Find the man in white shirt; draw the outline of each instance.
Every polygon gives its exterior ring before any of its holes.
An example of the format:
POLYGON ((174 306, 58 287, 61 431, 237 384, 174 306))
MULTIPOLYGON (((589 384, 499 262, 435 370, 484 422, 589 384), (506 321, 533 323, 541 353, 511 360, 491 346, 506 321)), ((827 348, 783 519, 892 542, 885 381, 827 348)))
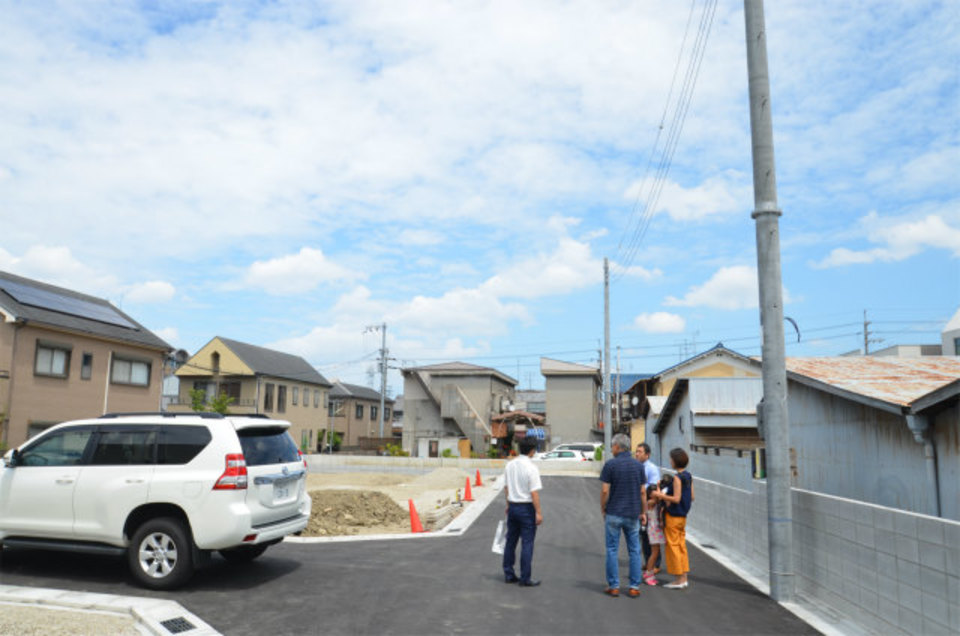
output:
POLYGON ((542 522, 540 499, 541 481, 538 469, 532 462, 532 457, 536 451, 536 439, 524 438, 519 443, 519 455, 508 463, 505 470, 505 493, 507 501, 507 534, 503 557, 503 569, 506 583, 517 583, 521 586, 528 587, 540 585, 540 581, 531 579, 534 543, 537 528, 542 522), (514 568, 516 557, 516 545, 522 539, 520 562, 520 577, 517 576, 514 568))

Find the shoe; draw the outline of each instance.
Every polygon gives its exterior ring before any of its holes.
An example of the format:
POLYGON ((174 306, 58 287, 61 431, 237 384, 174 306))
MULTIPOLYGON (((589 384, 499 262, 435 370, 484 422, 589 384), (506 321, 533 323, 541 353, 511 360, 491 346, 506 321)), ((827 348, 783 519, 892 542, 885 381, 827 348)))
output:
POLYGON ((632 598, 636 598, 640 596, 640 589, 631 587, 628 591, 628 596, 632 598))
POLYGON ((612 597, 619 597, 620 593, 620 592, 619 588, 611 588, 609 587, 604 590, 604 593, 612 597))
POLYGON ((504 578, 505 583, 509 584, 518 583, 519 579, 518 577, 514 576, 505 576, 505 580, 504 578))
POLYGON ((651 574, 647 576, 643 577, 644 583, 650 586, 654 586, 658 585, 658 582, 656 578, 651 574))
POLYGON ((678 583, 674 582, 663 585, 664 588, 669 589, 686 589, 689 584, 688 582, 678 583))
POLYGON ((522 587, 535 587, 541 584, 541 580, 531 580, 525 581, 519 581, 518 585, 522 587))

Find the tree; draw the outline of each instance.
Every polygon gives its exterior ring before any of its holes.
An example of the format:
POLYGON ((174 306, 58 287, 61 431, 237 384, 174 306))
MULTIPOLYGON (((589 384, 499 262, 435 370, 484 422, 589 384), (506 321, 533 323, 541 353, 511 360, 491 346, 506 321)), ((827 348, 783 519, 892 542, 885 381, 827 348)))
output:
POLYGON ((200 412, 208 411, 223 414, 229 414, 228 406, 234 402, 234 398, 224 393, 219 394, 207 404, 206 393, 203 389, 194 389, 189 392, 191 400, 191 407, 193 411, 200 412))

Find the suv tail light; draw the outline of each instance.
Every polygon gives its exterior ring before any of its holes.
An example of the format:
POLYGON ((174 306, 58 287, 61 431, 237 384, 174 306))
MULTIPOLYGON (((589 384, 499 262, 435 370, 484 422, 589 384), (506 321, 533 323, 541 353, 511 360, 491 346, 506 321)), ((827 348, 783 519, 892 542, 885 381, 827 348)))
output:
POLYGON ((217 480, 213 488, 215 490, 230 490, 247 489, 248 478, 247 473, 246 462, 243 454, 227 454, 225 459, 226 467, 225 471, 217 480))
POLYGON ((305 469, 308 468, 307 462, 301 450, 298 449, 298 455, 299 457, 302 461, 305 469))

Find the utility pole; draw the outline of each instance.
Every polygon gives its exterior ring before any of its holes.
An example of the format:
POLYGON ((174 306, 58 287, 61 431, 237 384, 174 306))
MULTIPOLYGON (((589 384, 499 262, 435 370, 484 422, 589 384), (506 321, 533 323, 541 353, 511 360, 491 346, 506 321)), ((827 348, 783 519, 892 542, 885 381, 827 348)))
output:
POLYGON ((622 390, 621 369, 620 358, 620 345, 617 345, 616 380, 614 390, 615 391, 617 428, 619 430, 623 423, 622 412, 622 400, 621 396, 622 390))
POLYGON ((605 256, 604 261, 604 340, 603 371, 604 375, 603 384, 604 410, 604 456, 608 459, 612 456, 611 446, 612 432, 611 416, 610 365, 610 319, 609 296, 609 267, 608 260, 605 256))
POLYGON ((759 405, 766 441, 769 571, 771 597, 780 603, 793 601, 795 584, 792 560, 793 547, 789 428, 786 397, 787 381, 786 377, 779 230, 779 218, 782 214, 777 199, 764 9, 762 0, 744 0, 754 186, 754 211, 752 215, 756 222, 760 315, 763 333, 762 358, 763 399, 759 405))
POLYGON ((384 436, 384 420, 385 398, 387 379, 387 361, 386 336, 387 326, 385 322, 380 325, 368 326, 364 331, 364 333, 376 331, 381 331, 381 339, 380 358, 379 362, 380 366, 381 382, 379 414, 379 438, 382 440, 384 436))

